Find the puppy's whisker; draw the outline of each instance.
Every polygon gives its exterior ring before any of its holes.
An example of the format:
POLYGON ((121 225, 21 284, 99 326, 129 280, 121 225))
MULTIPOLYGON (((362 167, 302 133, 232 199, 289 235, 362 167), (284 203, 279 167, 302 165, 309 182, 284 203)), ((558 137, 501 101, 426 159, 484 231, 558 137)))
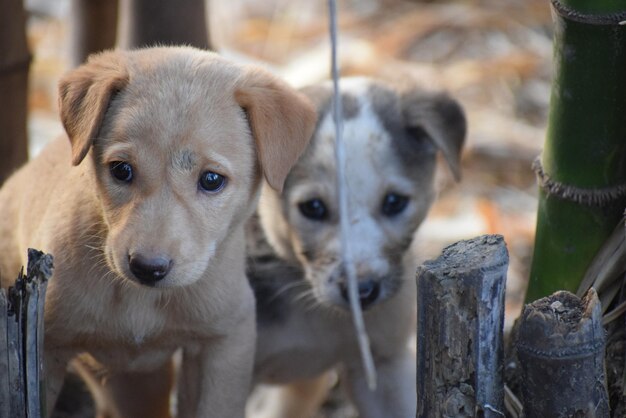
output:
POLYGON ((300 288, 301 287, 307 290, 311 290, 309 286, 306 282, 302 281, 295 281, 297 282, 287 284, 278 289, 270 300, 273 300, 279 297, 287 292, 291 290, 300 288))
POLYGON ((326 304, 322 303, 314 298, 307 299, 308 303, 303 306, 304 311, 308 313, 314 313, 318 311, 324 312, 326 311, 330 312, 335 310, 333 309, 326 309, 326 304))
POLYGON ((301 292, 294 296, 293 301, 293 302, 297 304, 302 302, 306 304, 311 304, 309 303, 318 304, 320 303, 315 295, 313 289, 308 289, 301 292))

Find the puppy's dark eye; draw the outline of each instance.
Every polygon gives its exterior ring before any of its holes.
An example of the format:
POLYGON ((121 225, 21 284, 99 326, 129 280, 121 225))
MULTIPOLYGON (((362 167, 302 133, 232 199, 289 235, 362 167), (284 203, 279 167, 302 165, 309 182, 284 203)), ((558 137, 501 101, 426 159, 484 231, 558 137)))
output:
POLYGON ((383 199, 382 204, 381 210, 384 215, 389 217, 394 216, 402 212, 407 207, 409 200, 407 196, 396 193, 390 192, 385 195, 383 199))
POLYGON ((112 176, 119 181, 127 183, 130 183, 133 177, 133 168, 129 163, 121 161, 114 161, 109 164, 109 169, 112 176))
POLYGON ((211 171, 207 171, 202 173, 199 179, 198 184, 201 189, 205 191, 215 193, 223 189, 225 185, 226 181, 225 177, 217 173, 211 171))
POLYGON ((321 199, 316 198, 300 203, 298 207, 303 216, 307 218, 312 220, 321 221, 327 219, 328 215, 328 211, 324 203, 321 199))

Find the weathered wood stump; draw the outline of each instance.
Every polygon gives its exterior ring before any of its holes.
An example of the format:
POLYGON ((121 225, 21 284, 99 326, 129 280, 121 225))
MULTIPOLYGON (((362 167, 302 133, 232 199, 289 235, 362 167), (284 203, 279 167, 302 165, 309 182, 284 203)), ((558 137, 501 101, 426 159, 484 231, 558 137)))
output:
POLYGON ((503 342, 504 298, 508 253, 503 238, 497 235, 487 235, 466 241, 462 241, 445 248, 438 259, 427 262, 418 269, 417 287, 418 320, 417 329, 417 417, 504 417, 503 407, 503 342))
POLYGON ((52 274, 52 256, 29 248, 27 275, 20 273, 14 286, 8 289, 8 293, 0 288, 0 418, 37 418, 45 416, 45 400, 43 362, 43 326, 45 294, 48 280, 52 274))
POLYGON ((601 321, 601 307, 595 289, 590 289, 582 299, 568 292, 560 291, 525 306, 521 316, 515 346, 523 380, 521 394, 525 418, 543 418, 547 417, 560 418, 582 417, 609 418, 609 408, 604 364, 605 334, 601 321))

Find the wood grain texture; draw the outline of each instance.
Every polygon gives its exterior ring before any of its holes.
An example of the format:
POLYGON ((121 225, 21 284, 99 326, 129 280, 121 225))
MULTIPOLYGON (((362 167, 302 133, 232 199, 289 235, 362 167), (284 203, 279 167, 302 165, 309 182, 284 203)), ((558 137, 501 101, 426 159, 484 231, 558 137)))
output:
POLYGON ((47 282, 52 274, 52 256, 29 248, 27 276, 20 272, 14 286, 9 288, 7 293, 4 289, 0 289, 0 418, 39 418, 45 415, 45 403, 43 351, 43 325, 44 304, 47 282))
POLYGON ((502 374, 503 346, 504 295, 508 257, 508 253, 503 238, 497 235, 486 235, 467 241, 462 241, 445 248, 438 259, 427 262, 418 269, 417 286, 418 319, 417 330, 417 417, 503 417, 503 378, 502 374))

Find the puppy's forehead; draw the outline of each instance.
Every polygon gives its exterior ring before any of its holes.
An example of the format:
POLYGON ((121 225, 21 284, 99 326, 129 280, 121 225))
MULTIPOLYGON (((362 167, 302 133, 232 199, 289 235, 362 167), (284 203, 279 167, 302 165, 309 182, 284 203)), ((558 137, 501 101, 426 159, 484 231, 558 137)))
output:
MULTIPOLYGON (((364 116, 377 118, 384 128, 393 133, 404 126, 398 93, 394 90, 378 81, 364 77, 349 77, 341 79, 340 86, 342 106, 342 117, 345 122, 364 116), (370 114, 364 115, 360 113, 365 106, 370 114)), ((316 106, 318 111, 318 127, 326 116, 332 116, 332 103, 333 85, 329 82, 319 84, 307 87, 302 90, 316 106)))
POLYGON ((212 52, 189 47, 180 47, 174 48, 164 47, 139 50, 127 55, 128 59, 127 64, 131 82, 140 78, 160 80, 158 82, 167 82, 166 78, 186 78, 190 77, 200 79, 204 82, 211 79, 218 87, 224 82, 229 80, 234 81, 239 77, 242 71, 241 67, 212 52))
MULTIPOLYGON (((171 49, 157 49, 151 53, 140 51, 128 61, 129 83, 118 96, 115 106, 117 114, 113 114, 104 122, 111 125, 114 138, 120 141, 147 142, 156 146, 163 145, 192 148, 199 143, 214 142, 227 154, 235 151, 242 141, 248 141, 248 128, 241 109, 235 100, 234 91, 243 70, 214 54, 189 48, 171 49)), ((188 155, 180 155, 179 161, 184 167, 192 163, 188 155)), ((195 149, 196 153, 201 153, 202 149, 195 149)))
MULTIPOLYGON (((367 175, 363 170, 374 170, 380 172, 392 172, 399 162, 394 142, 403 129, 402 118, 397 96, 394 92, 366 78, 347 78, 341 82, 343 121, 343 135, 347 156, 347 175, 354 179, 367 175)), ((328 83, 316 87, 316 91, 310 90, 306 92, 318 106, 319 123, 309 151, 303 158, 318 165, 334 164, 335 125, 333 120, 331 100, 332 88, 328 83)))
MULTIPOLYGON (((340 84, 343 116, 343 136, 346 149, 348 182, 354 182, 354 187, 365 187, 372 191, 374 184, 384 188, 396 182, 408 181, 419 183, 428 177, 434 163, 434 149, 431 144, 425 141, 417 141, 407 130, 407 124, 402 105, 401 92, 379 81, 362 77, 343 78, 340 84)), ((319 167, 317 171, 326 171, 334 174, 334 152, 335 130, 332 112, 332 84, 328 82, 305 88, 303 92, 313 101, 318 111, 318 124, 309 148, 294 171, 296 175, 296 180, 287 182, 295 184, 307 178, 306 167, 319 167)))
POLYGON ((234 98, 234 87, 242 72, 240 67, 229 62, 212 53, 183 48, 181 49, 157 49, 155 54, 140 54, 128 63, 129 73, 128 95, 131 102, 143 107, 148 111, 155 110, 183 115, 193 111, 217 113, 221 109, 233 108, 236 104, 234 98))

